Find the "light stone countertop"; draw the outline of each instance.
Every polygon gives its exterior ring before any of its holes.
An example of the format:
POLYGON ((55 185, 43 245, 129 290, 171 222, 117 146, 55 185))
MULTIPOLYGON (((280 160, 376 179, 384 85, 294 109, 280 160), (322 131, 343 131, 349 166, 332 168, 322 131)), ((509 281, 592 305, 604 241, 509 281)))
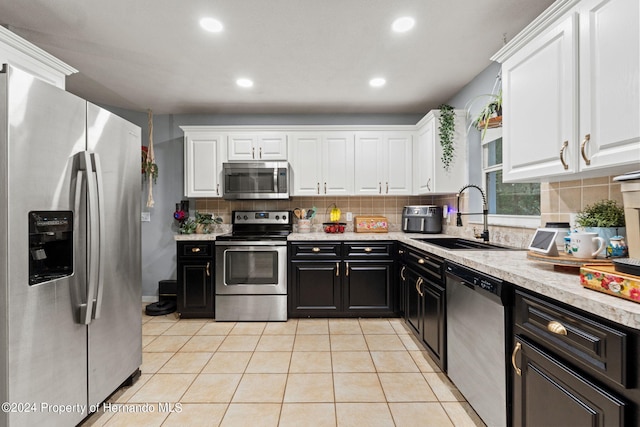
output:
MULTIPOLYGON (((353 232, 337 233, 293 233, 288 236, 288 241, 398 241, 496 277, 526 289, 623 325, 640 330, 640 304, 581 287, 578 274, 565 273, 554 271, 553 265, 527 260, 527 250, 498 250, 494 251, 476 250, 448 250, 411 239, 417 237, 453 237, 434 234, 429 235, 399 232, 379 233, 357 233, 353 232)), ((176 240, 215 240, 216 234, 202 235, 176 235, 176 240)))

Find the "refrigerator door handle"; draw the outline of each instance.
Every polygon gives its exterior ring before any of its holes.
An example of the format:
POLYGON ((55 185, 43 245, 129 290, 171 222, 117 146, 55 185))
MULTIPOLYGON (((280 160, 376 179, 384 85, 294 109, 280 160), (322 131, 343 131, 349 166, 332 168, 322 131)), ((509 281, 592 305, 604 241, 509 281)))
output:
POLYGON ((85 324, 90 324, 93 316, 94 303, 99 277, 99 234, 98 201, 96 177, 94 173, 92 159, 90 153, 85 151, 82 157, 86 174, 87 186, 88 210, 89 228, 88 226, 89 248, 87 303, 86 311, 82 316, 81 321, 85 324))
MULTIPOLYGON (((83 191, 83 186, 86 181, 85 159, 83 155, 80 160, 81 165, 76 172, 75 183, 75 191, 73 199, 74 201, 74 211, 77 215, 81 210, 81 207, 83 191)), ((77 321, 83 324, 87 324, 90 322, 91 314, 89 310, 90 304, 88 304, 89 298, 88 295, 86 301, 82 301, 81 297, 78 309, 79 316, 77 321)), ((76 221, 73 228, 75 228, 79 225, 76 221)), ((74 233, 78 232, 74 229, 74 233)))
POLYGON ((98 319, 100 316, 103 298, 104 282, 104 271, 105 269, 104 262, 106 254, 105 242, 106 244, 105 221, 104 192, 102 170, 99 155, 96 153, 91 154, 92 164, 94 170, 95 176, 97 196, 97 202, 98 224, 97 228, 98 244, 98 272, 95 305, 93 311, 93 319, 98 319))

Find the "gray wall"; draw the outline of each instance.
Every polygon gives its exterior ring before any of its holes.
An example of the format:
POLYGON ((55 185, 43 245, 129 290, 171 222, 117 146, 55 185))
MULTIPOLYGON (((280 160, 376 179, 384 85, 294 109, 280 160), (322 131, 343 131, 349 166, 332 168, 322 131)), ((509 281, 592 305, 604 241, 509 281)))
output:
MULTIPOLYGON (((178 126, 185 125, 354 125, 363 124, 397 125, 414 124, 424 115, 367 115, 347 114, 325 115, 250 115, 189 114, 185 115, 154 115, 154 149, 159 171, 159 177, 153 189, 155 204, 154 208, 146 208, 147 192, 147 182, 141 179, 141 198, 142 210, 150 212, 151 222, 142 222, 142 294, 146 300, 153 300, 158 295, 158 283, 161 279, 176 279, 176 249, 173 237, 177 230, 172 216, 175 209, 175 204, 184 198, 183 189, 183 133, 178 126)), ((491 92, 497 75, 500 69, 499 64, 492 64, 475 78, 447 103, 462 110, 469 101, 478 95, 491 92)), ((135 112, 112 107, 104 107, 142 127, 143 145, 148 145, 148 122, 146 112, 135 112)), ((480 133, 472 127, 468 138, 470 158, 478 159, 480 154, 480 133)), ((470 166, 470 182, 481 184, 480 162, 474 162, 470 166)), ((472 103, 470 117, 474 117, 486 102, 484 97, 472 103)), ((472 193, 471 204, 480 208, 480 198, 472 193)))

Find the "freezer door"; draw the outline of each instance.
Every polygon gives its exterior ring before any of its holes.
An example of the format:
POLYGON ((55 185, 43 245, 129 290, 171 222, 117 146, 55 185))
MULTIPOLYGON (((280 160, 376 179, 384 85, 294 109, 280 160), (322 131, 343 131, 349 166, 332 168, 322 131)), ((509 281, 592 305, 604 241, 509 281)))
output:
POLYGON ((140 196, 141 184, 140 161, 141 133, 140 128, 97 106, 87 102, 87 148, 92 157, 97 174, 99 215, 100 225, 95 229, 89 228, 90 241, 99 240, 99 268, 101 275, 98 281, 97 295, 94 302, 93 319, 89 326, 89 404, 97 404, 103 401, 140 367, 142 361, 141 350, 141 267, 140 196))
POLYGON ((0 84, 6 92, 0 103, 0 117, 6 120, 6 127, 0 135, 0 157, 1 184, 7 197, 2 206, 1 233, 7 236, 7 257, 1 261, 0 290, 3 294, 0 321, 4 337, 0 356, 3 370, 0 402, 34 402, 37 406, 37 412, 0 413, 0 425, 23 426, 45 425, 50 426, 74 426, 86 416, 87 392, 86 376, 87 364, 87 327, 77 321, 86 283, 86 243, 83 198, 78 199, 79 211, 71 187, 75 177, 78 154, 85 149, 85 117, 86 101, 41 81, 22 71, 8 67, 5 73, 0 73, 0 84), (73 275, 30 285, 29 274, 29 217, 29 211, 74 211, 73 244, 75 248, 73 275), (55 405, 77 405, 68 413, 56 416, 47 409, 55 405))

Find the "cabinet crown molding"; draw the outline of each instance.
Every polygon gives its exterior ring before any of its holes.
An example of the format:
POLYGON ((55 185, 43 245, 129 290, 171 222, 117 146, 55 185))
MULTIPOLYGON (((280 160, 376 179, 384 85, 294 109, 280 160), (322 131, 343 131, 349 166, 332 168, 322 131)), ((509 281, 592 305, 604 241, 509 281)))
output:
POLYGON ((560 17, 566 13, 582 0, 558 0, 550 6, 540 15, 521 31, 496 53, 490 59, 497 62, 502 63, 510 57, 520 49, 527 43, 551 25, 560 17))
POLYGON ((9 54, 11 50, 25 56, 29 60, 44 64, 54 70, 67 76, 79 72, 74 68, 24 39, 3 26, 0 26, 0 51, 6 50, 9 54))

